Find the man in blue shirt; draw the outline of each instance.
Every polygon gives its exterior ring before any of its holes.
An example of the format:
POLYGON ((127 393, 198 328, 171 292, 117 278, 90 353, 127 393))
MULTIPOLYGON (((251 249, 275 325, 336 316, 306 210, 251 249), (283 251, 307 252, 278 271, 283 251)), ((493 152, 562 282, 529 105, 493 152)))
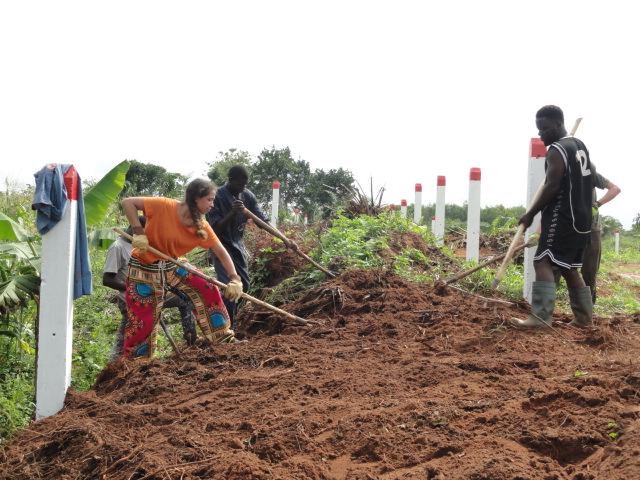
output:
MULTIPOLYGON (((254 194, 246 188, 249 178, 249 171, 243 165, 237 165, 230 168, 227 181, 224 186, 218 188, 215 198, 213 207, 205 217, 231 257, 237 272, 242 280, 244 293, 249 291, 250 281, 246 252, 243 240, 244 231, 249 217, 242 213, 245 208, 264 221, 269 221, 260 208, 254 194)), ((217 277, 220 282, 226 283, 230 280, 224 268, 216 256, 214 254, 214 265, 217 277)), ((238 304, 223 297, 224 302, 231 320, 231 328, 234 329, 234 318, 238 304)))

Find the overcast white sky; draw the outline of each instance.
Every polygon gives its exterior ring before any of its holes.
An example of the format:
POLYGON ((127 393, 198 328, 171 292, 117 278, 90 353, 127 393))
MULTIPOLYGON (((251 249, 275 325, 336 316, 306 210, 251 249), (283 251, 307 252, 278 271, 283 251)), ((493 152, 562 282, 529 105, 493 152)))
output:
POLYGON ((584 140, 599 171, 623 189, 620 196, 601 210, 629 227, 640 208, 638 184, 640 168, 630 148, 638 134, 639 78, 637 63, 640 32, 635 2, 574 0, 502 1, 266 1, 60 1, 0 2, 0 181, 33 183, 33 174, 46 163, 73 163, 83 179, 98 179, 124 159, 160 165, 172 172, 202 176, 218 153, 234 147, 257 155, 264 148, 290 148, 294 158, 307 160, 313 169, 347 168, 363 187, 386 188, 384 203, 414 202, 414 184, 423 184, 423 204, 435 202, 437 175, 447 176, 446 202, 461 204, 468 198, 470 167, 482 168, 482 205, 525 205, 530 138, 536 137, 535 110, 548 103, 563 107, 568 130, 578 116, 584 118, 576 136, 584 140))

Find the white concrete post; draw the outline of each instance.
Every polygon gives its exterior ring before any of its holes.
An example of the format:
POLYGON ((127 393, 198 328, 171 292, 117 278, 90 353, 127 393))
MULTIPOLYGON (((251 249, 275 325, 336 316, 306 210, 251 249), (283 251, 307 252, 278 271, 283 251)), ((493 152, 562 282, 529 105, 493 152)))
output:
POLYGON ((396 214, 396 206, 395 204, 391 204, 390 206, 390 210, 391 216, 395 216, 396 214))
POLYGON ((432 235, 434 235, 435 223, 436 216, 432 216, 431 219, 431 231, 432 235))
POLYGON ((479 255, 480 227, 480 204, 481 182, 481 168, 471 168, 470 173, 469 194, 468 201, 467 224, 466 261, 478 261, 479 255))
POLYGON ((434 235, 437 240, 436 244, 441 245, 444 239, 445 219, 445 200, 446 180, 446 176, 437 176, 437 185, 436 208, 434 230, 434 235))
POLYGON ((308 223, 308 214, 304 214, 304 225, 306 226, 308 223))
POLYGON ((299 209, 295 209, 294 212, 294 223, 297 224, 299 219, 299 213, 300 213, 299 209))
POLYGON ((73 289, 75 265, 75 256, 77 221, 78 179, 77 172, 72 165, 63 176, 68 199, 62 218, 50 231, 43 235, 42 240, 40 303, 38 326, 36 370, 36 405, 35 416, 36 420, 58 413, 63 407, 67 389, 70 385, 71 375, 73 328, 73 289))
POLYGON ((407 201, 406 199, 402 199, 401 202, 401 218, 406 219, 407 215, 407 201))
POLYGON ((620 230, 616 230, 615 235, 615 254, 618 255, 619 253, 620 234, 620 230))
POLYGON ((278 217, 279 201, 279 191, 280 183, 277 181, 273 181, 272 207, 271 218, 271 223, 274 227, 277 226, 278 217))
MULTIPOLYGON (((530 151, 528 169, 527 198, 527 210, 530 205, 541 184, 544 182, 545 178, 544 166, 547 149, 540 138, 531 138, 530 145, 530 151)), ((535 271, 533 265, 533 259, 537 246, 524 249, 524 271, 523 298, 531 304, 532 285, 535 280, 535 271)), ((541 216, 539 212, 534 218, 531 226, 525 232, 525 240, 538 231, 541 216)))
POLYGON ((421 223, 422 213, 422 185, 418 182, 415 186, 415 191, 414 214, 414 223, 419 224, 421 223))

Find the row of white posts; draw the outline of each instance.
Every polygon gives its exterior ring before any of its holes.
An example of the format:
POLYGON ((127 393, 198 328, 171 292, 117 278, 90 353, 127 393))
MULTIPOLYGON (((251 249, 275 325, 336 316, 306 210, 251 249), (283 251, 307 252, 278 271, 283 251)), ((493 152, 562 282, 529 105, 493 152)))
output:
MULTIPOLYGON (((73 288, 74 258, 77 217, 77 199, 75 195, 77 182, 77 173, 73 167, 63 176, 69 197, 69 203, 61 220, 52 230, 43 236, 42 245, 40 312, 38 332, 36 387, 36 420, 56 413, 62 409, 67 389, 70 384, 73 330, 73 288)), ((467 245, 466 260, 479 261, 481 170, 473 167, 470 173, 467 226, 467 245)), ((527 206, 530 204, 539 186, 544 180, 544 163, 546 148, 538 138, 531 139, 527 188, 527 206)), ((432 232, 441 244, 444 239, 446 178, 438 175, 437 184, 435 217, 431 219, 432 232)), ((535 278, 533 267, 534 247, 525 249, 524 273, 525 277, 523 296, 527 301, 531 301, 531 286, 535 278)), ((421 224, 422 198, 422 184, 415 184, 414 223, 421 224)), ((271 223, 277 226, 280 183, 274 180, 271 223)), ((537 229, 540 217, 539 213, 525 234, 526 239, 537 229)), ((401 200, 401 216, 407 218, 407 201, 401 200)), ((619 251, 619 230, 616 230, 615 253, 619 251)), ((296 223, 300 212, 295 210, 296 223)), ((306 213, 303 222, 307 223, 306 213)))

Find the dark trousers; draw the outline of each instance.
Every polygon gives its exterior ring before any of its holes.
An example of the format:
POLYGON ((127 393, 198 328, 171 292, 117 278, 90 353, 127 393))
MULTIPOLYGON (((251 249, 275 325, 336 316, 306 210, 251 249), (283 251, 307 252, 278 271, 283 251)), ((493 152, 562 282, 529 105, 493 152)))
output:
POLYGON ((601 232, 595 230, 591 232, 591 243, 585 247, 583 258, 583 265, 581 270, 581 274, 586 285, 590 287, 592 298, 592 303, 596 304, 596 289, 597 275, 600 267, 601 255, 601 232))
MULTIPOLYGON (((246 257, 242 254, 233 249, 228 249, 228 252, 234 264, 237 273, 241 278, 243 286, 243 292, 247 293, 250 287, 250 281, 246 257)), ((219 259, 213 255, 214 259, 214 267, 216 272, 216 276, 219 281, 226 284, 230 281, 230 278, 219 259)), ((235 315, 237 311, 237 302, 232 302, 223 295, 223 300, 231 321, 231 329, 233 329, 235 325, 235 315)))

